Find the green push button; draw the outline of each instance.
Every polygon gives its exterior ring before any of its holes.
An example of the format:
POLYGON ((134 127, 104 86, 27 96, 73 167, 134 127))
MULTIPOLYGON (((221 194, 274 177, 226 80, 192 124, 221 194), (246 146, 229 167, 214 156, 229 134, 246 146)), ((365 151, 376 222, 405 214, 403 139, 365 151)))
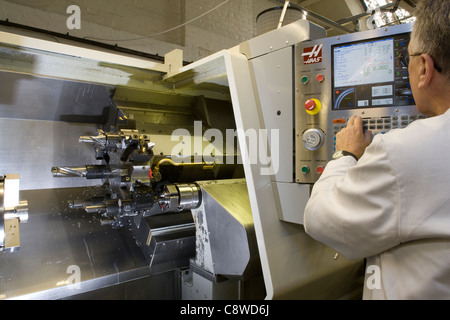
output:
POLYGON ((301 170, 303 174, 308 174, 310 172, 310 168, 307 166, 303 166, 301 170))
POLYGON ((307 76, 303 76, 302 78, 301 76, 301 80, 302 84, 307 84, 309 80, 307 76))

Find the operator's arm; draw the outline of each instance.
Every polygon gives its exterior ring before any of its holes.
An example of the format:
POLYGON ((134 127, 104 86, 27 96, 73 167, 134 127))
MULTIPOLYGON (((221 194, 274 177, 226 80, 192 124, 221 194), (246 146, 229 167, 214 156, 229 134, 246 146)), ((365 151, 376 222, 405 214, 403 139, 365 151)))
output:
POLYGON ((397 180, 393 171, 381 136, 377 136, 368 148, 370 132, 362 133, 362 126, 361 119, 352 117, 349 121, 347 128, 341 131, 337 137, 336 149, 346 150, 360 157, 358 163, 352 156, 346 156, 329 162, 321 178, 315 184, 309 201, 305 210, 304 221, 305 230, 309 235, 335 249, 348 258, 354 259, 372 256, 399 244, 397 219, 399 203, 397 180))

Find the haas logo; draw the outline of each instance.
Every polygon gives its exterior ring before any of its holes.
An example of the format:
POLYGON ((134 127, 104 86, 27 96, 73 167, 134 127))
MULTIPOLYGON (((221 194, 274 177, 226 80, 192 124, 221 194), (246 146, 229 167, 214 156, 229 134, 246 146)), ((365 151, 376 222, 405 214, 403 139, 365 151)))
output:
POLYGON ((319 44, 321 45, 316 45, 313 47, 308 47, 303 49, 303 55, 302 53, 303 59, 303 63, 306 64, 318 63, 322 62, 322 50, 323 44, 319 44))

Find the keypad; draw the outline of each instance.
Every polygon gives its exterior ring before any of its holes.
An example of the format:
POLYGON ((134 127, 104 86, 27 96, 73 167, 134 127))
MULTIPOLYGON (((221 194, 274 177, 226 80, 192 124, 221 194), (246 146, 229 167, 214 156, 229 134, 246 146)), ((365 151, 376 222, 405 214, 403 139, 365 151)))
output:
MULTIPOLYGON (((416 120, 425 118, 424 116, 420 116, 412 115, 411 116, 405 115, 399 116, 391 116, 379 117, 363 118, 363 126, 368 129, 372 131, 376 134, 382 133, 383 134, 392 129, 400 128, 404 128, 412 122, 416 120)), ((333 119, 333 130, 335 135, 342 129, 346 127, 346 123, 348 119, 333 119)))
MULTIPOLYGON (((425 116, 409 115, 402 115, 398 116, 370 117, 362 118, 364 128, 372 131, 373 135, 380 134, 384 134, 392 129, 403 128, 407 127, 410 123, 416 120, 425 118, 425 116)), ((333 122, 334 144, 335 146, 336 135, 340 130, 346 127, 348 119, 334 119, 333 122)))

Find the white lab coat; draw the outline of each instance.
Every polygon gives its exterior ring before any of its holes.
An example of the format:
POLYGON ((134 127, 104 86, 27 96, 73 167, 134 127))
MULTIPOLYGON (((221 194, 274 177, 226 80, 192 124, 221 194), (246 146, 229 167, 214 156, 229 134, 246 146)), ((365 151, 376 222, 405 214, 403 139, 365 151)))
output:
POLYGON ((372 142, 358 162, 353 157, 347 156, 329 162, 322 176, 314 186, 310 199, 305 210, 304 223, 306 232, 314 238, 330 246, 349 259, 367 258, 363 299, 450 299, 450 109, 443 115, 415 121, 406 128, 393 130, 384 135, 376 135, 372 142))

